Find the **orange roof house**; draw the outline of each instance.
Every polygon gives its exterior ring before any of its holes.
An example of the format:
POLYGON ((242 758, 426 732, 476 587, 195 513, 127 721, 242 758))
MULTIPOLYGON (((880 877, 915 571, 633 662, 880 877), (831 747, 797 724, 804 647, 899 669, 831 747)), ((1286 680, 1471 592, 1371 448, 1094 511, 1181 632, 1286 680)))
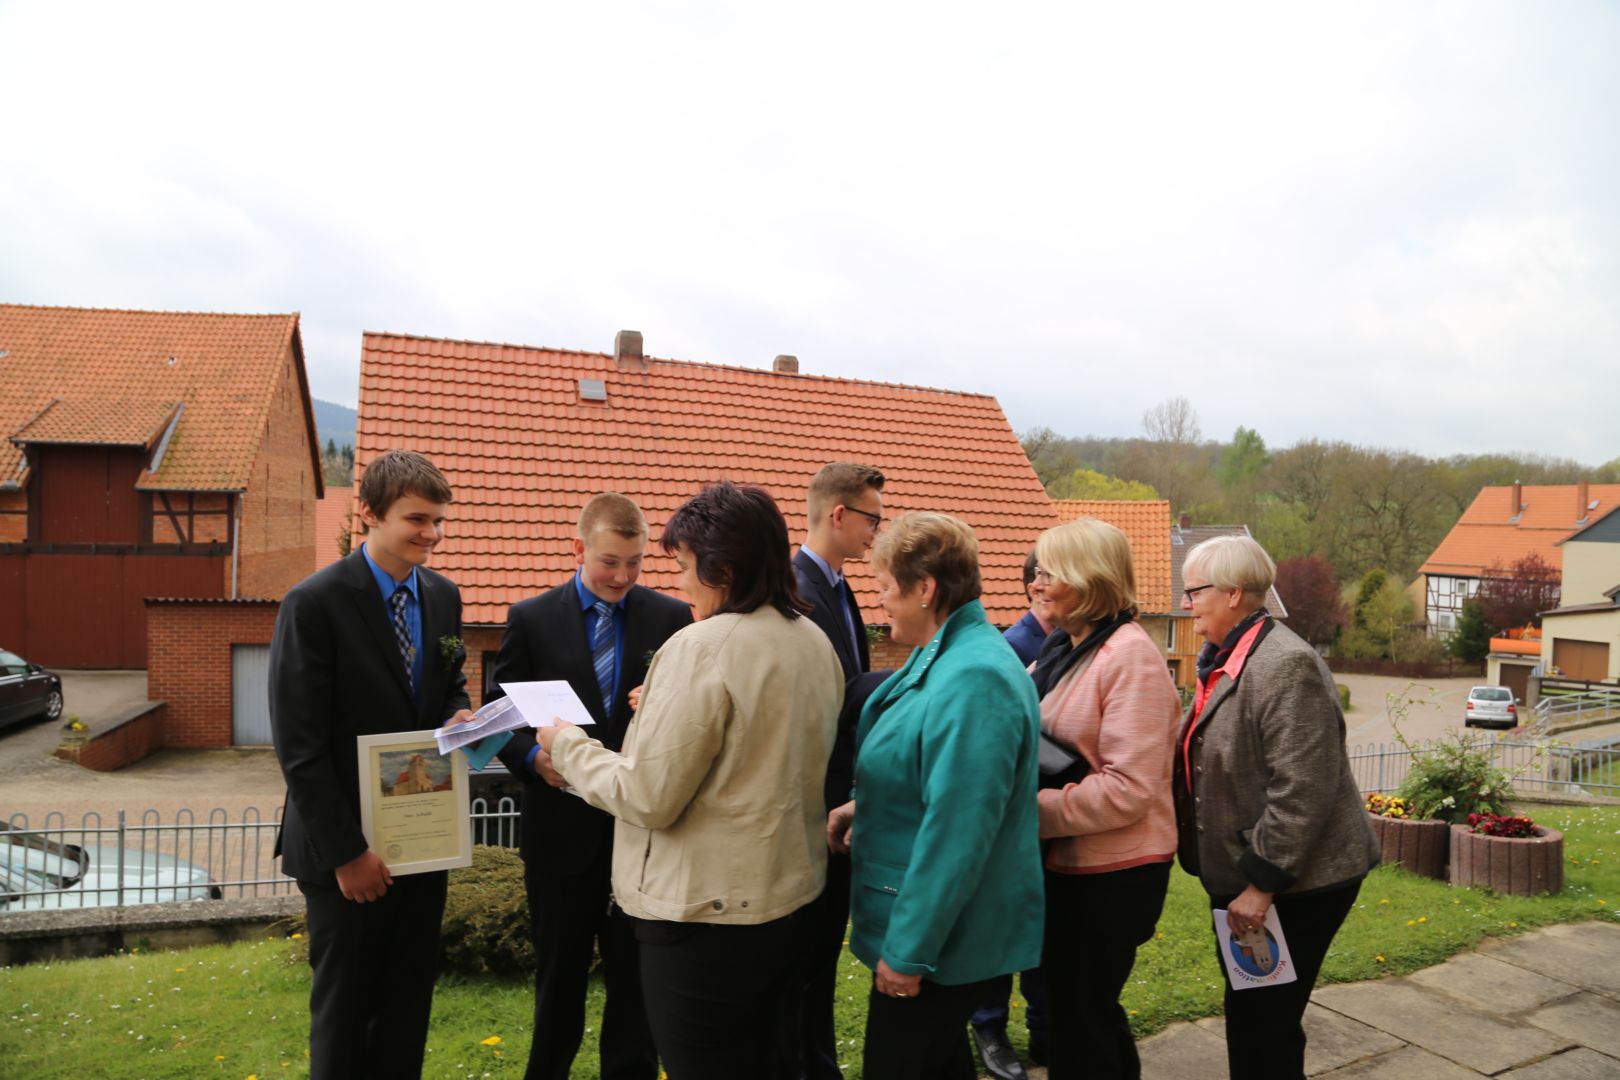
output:
MULTIPOLYGON (((570 545, 580 507, 592 494, 611 489, 635 498, 649 517, 655 541, 673 509, 707 483, 723 478, 762 485, 777 497, 795 543, 805 537, 807 483, 821 465, 838 459, 870 463, 885 472, 886 517, 914 508, 947 511, 970 523, 980 540, 985 605, 993 623, 1010 626, 1028 609, 1021 582, 1022 563, 1039 532, 1055 523, 1052 507, 995 398, 983 395, 799 373, 796 359, 779 356, 771 370, 651 358, 642 354, 640 333, 620 332, 612 354, 367 333, 363 338, 356 443, 357 478, 366 463, 388 448, 411 448, 429 455, 446 474, 456 493, 444 539, 433 563, 461 586, 468 625, 504 626, 508 605, 560 583, 576 568, 570 545)), ((655 589, 677 591, 677 567, 654 543, 640 580, 655 589)), ((884 623, 867 563, 849 565, 850 581, 871 622, 884 623)))
POLYGON ((1582 484, 1484 487, 1419 571, 1425 580, 1426 618, 1431 633, 1449 637, 1466 600, 1477 594, 1481 580, 1493 570, 1505 569, 1531 553, 1539 556, 1555 572, 1563 569, 1562 541, 1620 507, 1620 484, 1582 484))
POLYGON ((0 642, 36 661, 63 666, 145 666, 144 596, 205 597, 278 596, 310 570, 314 501, 323 487, 297 314, 245 315, 108 310, 0 304, 0 642))
POLYGON ((345 539, 351 530, 352 490, 330 491, 315 504, 315 532, 314 569, 318 570, 341 558, 348 548, 345 539))
POLYGON ((1093 517, 1113 525, 1124 532, 1130 544, 1137 580, 1139 609, 1144 613, 1167 614, 1176 610, 1171 591, 1171 564, 1170 503, 1165 500, 1107 500, 1053 499, 1053 507, 1060 521, 1067 522, 1083 517, 1093 517))

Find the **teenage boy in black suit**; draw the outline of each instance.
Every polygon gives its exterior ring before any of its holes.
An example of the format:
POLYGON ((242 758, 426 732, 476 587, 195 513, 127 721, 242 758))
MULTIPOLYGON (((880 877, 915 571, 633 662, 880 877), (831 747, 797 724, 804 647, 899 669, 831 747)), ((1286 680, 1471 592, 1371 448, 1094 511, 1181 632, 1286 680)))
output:
MULTIPOLYGON (((874 467, 848 463, 830 463, 819 470, 808 488, 809 534, 792 561, 800 597, 814 605, 809 617, 832 642, 846 681, 846 701, 864 699, 872 687, 855 688, 851 683, 870 669, 869 648, 859 607, 842 571, 846 560, 864 558, 882 525, 884 475, 874 467)), ((825 891, 817 902, 797 1017, 790 1016, 781 1040, 786 1048, 779 1070, 782 1080, 840 1080, 833 1020, 833 1006, 838 966, 849 916, 850 856, 830 853, 825 891)), ((825 783, 828 811, 847 802, 853 782, 854 734, 860 711, 846 706, 841 715, 825 783)))
MULTIPOLYGON (((526 1080, 566 1080, 580 1044, 593 940, 599 943, 607 994, 599 1045, 601 1080, 656 1080, 657 1059, 643 1004, 636 942, 625 917, 609 904, 613 817, 560 789, 566 786, 529 728, 520 728, 498 754, 509 770, 524 779, 521 852, 537 962, 534 1031, 526 1080)), ((581 514, 573 547, 579 569, 569 580, 541 595, 512 605, 493 674, 495 683, 566 679, 597 722, 591 736, 618 751, 633 713, 629 695, 644 679, 652 654, 677 631, 693 622, 689 605, 636 584, 647 544, 649 527, 639 507, 623 494, 604 493, 591 498, 581 514)))
POLYGON ((361 549, 299 583, 282 600, 270 651, 269 700, 274 747, 288 787, 277 852, 306 899, 312 977, 309 1075, 317 1080, 413 1077, 421 1073, 437 960, 447 875, 442 871, 394 877, 360 830, 357 736, 433 728, 469 716, 461 647, 461 600, 454 582, 425 568, 431 551, 440 542, 451 489, 441 472, 420 454, 391 450, 367 466, 360 485, 360 517, 368 532, 361 549))

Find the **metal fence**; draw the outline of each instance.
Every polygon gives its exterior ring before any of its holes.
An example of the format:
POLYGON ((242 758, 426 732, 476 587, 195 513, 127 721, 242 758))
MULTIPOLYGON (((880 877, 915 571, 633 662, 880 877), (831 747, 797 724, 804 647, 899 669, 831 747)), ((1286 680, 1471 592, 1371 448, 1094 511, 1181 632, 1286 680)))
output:
MULTIPOLYGON (((12 815, 0 828, 0 915, 8 911, 129 905, 180 900, 263 897, 289 894, 297 890, 294 880, 283 874, 273 852, 282 811, 267 820, 251 807, 235 822, 225 810, 215 808, 201 821, 190 809, 182 809, 167 823, 156 810, 145 811, 135 823, 121 810, 110 823, 96 813, 85 814, 77 825, 68 825, 65 814, 53 811, 35 828, 25 815, 12 815)), ((470 800, 474 843, 516 848, 521 816, 512 797, 501 797, 492 810, 482 797, 470 800)))
MULTIPOLYGON (((1514 740, 1483 737, 1471 741, 1468 746, 1490 749, 1492 765, 1509 775, 1514 790, 1524 794, 1620 796, 1620 747, 1607 743, 1572 744, 1549 739, 1514 740)), ((1434 741, 1426 741, 1409 748, 1397 742, 1349 746, 1349 757, 1361 794, 1386 793, 1397 790, 1410 770, 1414 754, 1433 748, 1434 741)))

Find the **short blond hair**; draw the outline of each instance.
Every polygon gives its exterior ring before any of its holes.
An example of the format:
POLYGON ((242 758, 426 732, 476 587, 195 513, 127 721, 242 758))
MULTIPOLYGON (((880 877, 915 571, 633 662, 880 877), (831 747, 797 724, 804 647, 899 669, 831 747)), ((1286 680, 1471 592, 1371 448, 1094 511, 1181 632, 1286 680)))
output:
POLYGON ((587 543, 597 530, 605 528, 628 539, 647 536, 649 530, 645 516, 637 504, 630 498, 614 492, 604 492, 591 498, 584 507, 578 520, 578 537, 587 543))
POLYGON ((1123 611, 1136 612, 1136 587, 1133 556, 1128 539, 1117 527, 1095 518, 1080 518, 1045 531, 1038 539, 1036 553, 1039 566, 1049 577, 1073 590, 1078 595, 1078 604, 1072 611, 1054 619, 1065 630, 1077 629, 1080 623, 1095 624, 1111 620, 1123 611))
POLYGON ((823 466, 812 479, 807 493, 807 511, 812 526, 838 505, 848 505, 869 489, 881 491, 885 481, 883 473, 875 467, 847 462, 834 462, 823 466))
POLYGON ((1220 589, 1239 589, 1249 596, 1263 600, 1275 581, 1276 567, 1270 556, 1251 536, 1225 535, 1210 538, 1193 547, 1183 561, 1183 573, 1194 573, 1220 589))
POLYGON ((959 519, 943 513, 913 511, 901 515, 877 537, 870 555, 874 569, 888 572, 904 591, 909 591, 925 577, 932 577, 936 585, 935 607, 941 618, 982 595, 977 540, 971 528, 959 519))

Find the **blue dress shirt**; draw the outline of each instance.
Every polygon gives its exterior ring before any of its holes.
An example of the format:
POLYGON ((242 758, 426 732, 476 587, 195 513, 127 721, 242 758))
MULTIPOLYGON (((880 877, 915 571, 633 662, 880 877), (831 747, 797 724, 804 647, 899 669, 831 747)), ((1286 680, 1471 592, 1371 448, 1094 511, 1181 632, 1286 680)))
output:
POLYGON ((1004 632, 1004 638, 1012 647, 1026 667, 1035 660, 1048 634, 1041 626, 1034 613, 1030 610, 1018 622, 1004 632))
POLYGON ((414 566, 404 582, 398 582, 375 562, 369 554, 368 545, 363 544, 361 550, 381 593, 388 622, 392 626, 394 617, 390 600, 397 588, 402 584, 408 591, 405 612, 411 643, 414 649, 414 661, 412 667, 412 680, 416 698, 420 701, 424 670, 423 632, 418 577, 414 566))

